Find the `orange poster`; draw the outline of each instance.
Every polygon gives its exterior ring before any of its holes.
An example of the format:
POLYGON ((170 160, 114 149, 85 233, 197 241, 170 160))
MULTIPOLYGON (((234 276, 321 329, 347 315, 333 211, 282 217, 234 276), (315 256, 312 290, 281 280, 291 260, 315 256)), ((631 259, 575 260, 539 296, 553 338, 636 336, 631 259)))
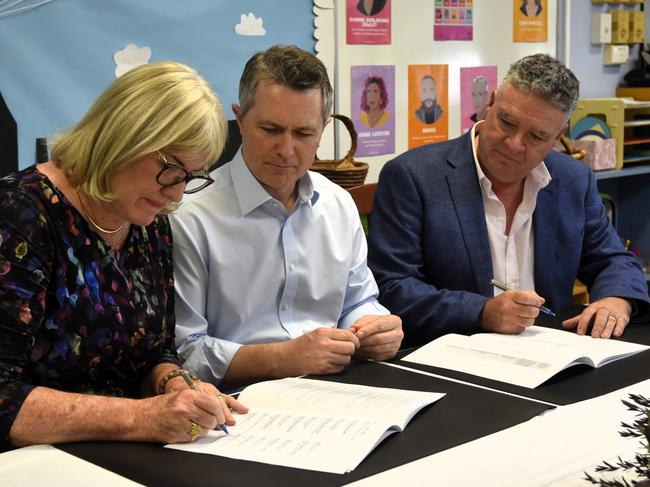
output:
POLYGON ((448 65, 408 65, 408 105, 409 149, 436 142, 448 140, 448 65))
POLYGON ((547 0, 513 0, 513 42, 547 42, 547 0))

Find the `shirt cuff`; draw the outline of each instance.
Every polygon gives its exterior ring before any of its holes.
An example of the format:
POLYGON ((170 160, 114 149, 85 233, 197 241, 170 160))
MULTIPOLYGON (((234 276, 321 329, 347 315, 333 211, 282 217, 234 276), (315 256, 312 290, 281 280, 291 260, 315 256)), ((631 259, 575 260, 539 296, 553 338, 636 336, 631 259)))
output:
POLYGON ((188 337, 188 341, 184 342, 179 348, 179 354, 183 362, 183 366, 202 380, 216 385, 222 380, 226 373, 234 356, 242 345, 234 342, 230 342, 205 335, 198 338, 188 337))
POLYGON ((367 302, 353 309, 339 319, 338 328, 345 329, 350 328, 360 317, 367 315, 389 315, 391 312, 376 301, 370 301, 372 302, 367 302))

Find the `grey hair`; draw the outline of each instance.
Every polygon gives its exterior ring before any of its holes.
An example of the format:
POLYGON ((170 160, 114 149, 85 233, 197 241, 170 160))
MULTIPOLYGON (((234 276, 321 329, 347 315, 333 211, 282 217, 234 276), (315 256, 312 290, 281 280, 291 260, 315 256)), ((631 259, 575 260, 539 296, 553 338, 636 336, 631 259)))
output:
POLYGON ((548 55, 540 53, 524 57, 513 64, 504 78, 499 91, 500 92, 506 84, 520 90, 534 94, 554 106, 563 111, 567 120, 574 110, 579 96, 579 82, 573 73, 558 60, 548 55))
POLYGON ((330 117, 333 101, 333 91, 324 64, 313 54, 294 46, 275 45, 263 52, 259 52, 252 56, 247 62, 241 77, 239 87, 239 97, 242 116, 246 114, 254 105, 257 86, 261 80, 269 80, 296 90, 304 90, 320 88, 322 96, 322 110, 323 124, 330 117))

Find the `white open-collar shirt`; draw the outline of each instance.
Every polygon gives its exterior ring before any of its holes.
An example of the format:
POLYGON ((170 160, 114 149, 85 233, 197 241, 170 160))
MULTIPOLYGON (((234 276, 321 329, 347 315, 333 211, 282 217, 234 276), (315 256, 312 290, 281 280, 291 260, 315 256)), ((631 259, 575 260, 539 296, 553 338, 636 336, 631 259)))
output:
MULTIPOLYGON (((474 159, 483 202, 490 246, 494 278, 514 289, 529 290, 535 290, 534 277, 534 233, 532 223, 538 192, 551 182, 551 176, 542 160, 525 179, 523 199, 516 211, 512 222, 509 234, 506 234, 506 213, 505 208, 492 189, 492 183, 484 173, 478 161, 476 136, 480 131, 481 121, 472 127, 472 146, 474 159)), ((495 295, 501 294, 501 290, 495 288, 495 295)))

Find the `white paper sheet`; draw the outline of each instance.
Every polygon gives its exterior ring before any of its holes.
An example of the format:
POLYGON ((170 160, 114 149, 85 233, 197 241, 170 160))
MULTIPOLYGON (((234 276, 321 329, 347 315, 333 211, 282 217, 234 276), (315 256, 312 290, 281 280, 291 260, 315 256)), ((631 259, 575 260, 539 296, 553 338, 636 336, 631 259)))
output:
POLYGON ((530 388, 535 388, 562 370, 574 364, 582 363, 594 366, 599 366, 650 348, 644 345, 612 340, 598 339, 587 336, 579 336, 572 332, 532 326, 519 335, 506 335, 490 333, 483 333, 470 336, 450 334, 438 338, 403 358, 403 361, 445 368, 530 388))
POLYGON ((443 485, 447 487, 478 485, 485 487, 530 487, 549 486, 566 487, 591 485, 584 478, 584 471, 593 471, 593 467, 605 460, 616 459, 619 455, 624 459, 632 459, 633 453, 641 451, 639 440, 635 438, 624 438, 619 435, 621 421, 632 422, 635 414, 626 410, 620 399, 627 399, 630 392, 650 397, 650 379, 636 384, 597 398, 551 410, 526 422, 493 434, 352 483, 348 487, 392 487, 403 484, 407 478, 409 487, 423 487, 433 485, 443 485))
POLYGON ((26 487, 36 486, 59 487, 132 487, 141 485, 79 458, 64 452, 49 445, 35 445, 0 454, 0 486, 5 487, 26 487))

